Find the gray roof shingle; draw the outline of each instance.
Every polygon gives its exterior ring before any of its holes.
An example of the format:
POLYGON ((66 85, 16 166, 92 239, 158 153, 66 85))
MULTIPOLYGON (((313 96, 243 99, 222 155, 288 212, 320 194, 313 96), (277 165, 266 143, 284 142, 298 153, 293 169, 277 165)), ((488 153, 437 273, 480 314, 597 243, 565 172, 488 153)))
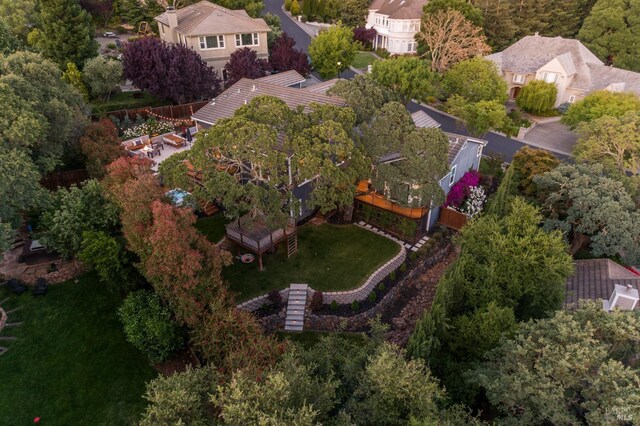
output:
POLYGON ((423 14, 423 7, 427 4, 429 0, 375 0, 368 9, 371 10, 377 10, 378 14, 386 15, 392 19, 420 19, 423 14))
POLYGON ((280 73, 274 74, 256 79, 258 81, 275 84, 284 87, 288 87, 305 82, 307 80, 295 70, 290 70, 280 73))
POLYGON ((636 275, 620 265, 608 259, 591 259, 589 260, 579 260, 575 261, 575 273, 567 280, 565 304, 566 307, 574 307, 579 306, 581 300, 597 300, 601 299, 608 300, 612 293, 616 284, 624 286, 631 285, 637 289, 640 287, 640 276, 636 275))
POLYGON ((294 88, 286 87, 271 83, 257 80, 247 79, 241 79, 216 98, 195 113, 192 117, 195 120, 213 125, 220 119, 232 117, 237 109, 255 97, 264 95, 277 97, 283 101, 292 109, 302 106, 307 113, 311 103, 345 106, 344 100, 340 97, 310 92, 294 88))
MULTIPOLYGON (((228 34, 259 32, 266 32, 271 31, 269 27, 263 19, 259 18, 252 18, 247 14, 245 10, 231 10, 205 0, 203 0, 195 4, 178 9, 176 12, 178 20, 178 25, 176 31, 185 35, 205 35, 228 34)), ((160 15, 155 17, 155 20, 167 26, 169 25, 166 11, 160 15)))

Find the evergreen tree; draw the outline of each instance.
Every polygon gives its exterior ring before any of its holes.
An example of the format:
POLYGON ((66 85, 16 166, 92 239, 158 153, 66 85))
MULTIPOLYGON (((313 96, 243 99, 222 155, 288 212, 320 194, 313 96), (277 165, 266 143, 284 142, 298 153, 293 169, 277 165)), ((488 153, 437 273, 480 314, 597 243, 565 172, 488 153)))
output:
POLYGON ((44 56, 51 59, 61 67, 65 67, 68 62, 74 62, 80 69, 87 60, 98 55, 98 45, 94 37, 94 29, 91 22, 91 16, 79 5, 78 0, 41 0, 40 5, 40 26, 29 35, 29 41, 42 51, 44 56))
POLYGON ((604 61, 618 67, 634 71, 640 71, 640 18, 640 2, 631 0, 598 0, 579 32, 578 37, 585 45, 604 61))
POLYGON ((20 48, 22 43, 11 32, 8 27, 5 23, 3 19, 0 19, 0 54, 9 54, 14 52, 20 48))
POLYGON ((89 100, 89 95, 88 90, 85 84, 84 84, 82 72, 79 71, 77 67, 74 62, 69 62, 66 69, 62 75, 62 79, 75 88, 82 94, 84 100, 87 101, 89 100))

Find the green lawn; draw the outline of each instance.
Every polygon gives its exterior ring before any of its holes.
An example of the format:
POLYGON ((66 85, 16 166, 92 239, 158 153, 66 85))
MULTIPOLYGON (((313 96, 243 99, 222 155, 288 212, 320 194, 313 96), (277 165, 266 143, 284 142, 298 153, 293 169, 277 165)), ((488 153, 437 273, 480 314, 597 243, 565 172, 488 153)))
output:
POLYGON ((169 101, 156 98, 146 92, 121 92, 112 95, 109 101, 95 101, 90 104, 93 114, 99 115, 111 111, 115 111, 125 109, 131 109, 161 106, 171 104, 171 102, 169 101))
POLYGON ((121 296, 111 293, 91 273, 79 278, 79 283, 71 282, 50 286, 47 296, 35 298, 28 292, 20 296, 10 295, 6 287, 0 287, 0 301, 10 297, 2 306, 7 310, 21 305, 21 309, 9 315, 9 322, 22 321, 22 325, 2 330, 1 335, 18 337, 15 341, 0 341, 0 345, 10 349, 0 357, 0 425, 21 425, 32 424, 35 417, 40 417, 43 425, 129 425, 136 422, 146 405, 142 395, 145 389, 145 383, 157 375, 142 354, 126 342, 116 311, 122 300, 121 296))
POLYGON ((232 266, 225 268, 224 277, 229 281, 231 289, 238 293, 237 301, 244 301, 272 290, 286 288, 292 283, 307 283, 316 290, 327 291, 338 291, 352 289, 359 286, 382 264, 394 256, 399 250, 398 244, 388 239, 353 225, 335 225, 325 224, 318 226, 308 224, 298 229, 298 252, 288 259, 285 246, 281 245, 275 254, 263 255, 264 269, 261 273, 258 269, 257 261, 251 264, 243 264, 236 260, 232 266))
POLYGON ((216 243, 220 241, 224 237, 225 233, 225 226, 228 222, 228 220, 221 212, 210 217, 201 218, 197 221, 195 225, 198 230, 206 236, 209 241, 216 243))
POLYGON ((351 64, 354 68, 359 69, 365 69, 369 65, 373 63, 377 58, 369 52, 358 52, 354 58, 351 64))

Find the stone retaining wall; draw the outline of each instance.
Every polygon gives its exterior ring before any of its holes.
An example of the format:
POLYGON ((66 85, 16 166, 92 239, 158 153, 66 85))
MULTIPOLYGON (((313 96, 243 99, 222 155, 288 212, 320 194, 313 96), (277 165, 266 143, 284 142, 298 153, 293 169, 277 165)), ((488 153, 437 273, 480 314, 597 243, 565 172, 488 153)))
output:
MULTIPOLYGON (((381 281, 385 279, 390 273, 400 267, 406 258, 406 250, 402 241, 382 231, 375 231, 358 224, 354 224, 364 229, 373 232, 390 239, 397 243, 400 248, 398 254, 381 266, 371 274, 364 284, 357 288, 352 290, 335 292, 323 292, 323 303, 329 304, 334 300, 339 304, 350 304, 354 301, 361 301, 366 300, 369 295, 381 281)), ((268 293, 237 305, 237 308, 249 311, 255 311, 268 301, 268 293)), ((280 291, 284 303, 288 300, 288 288, 280 291)), ((316 291, 310 287, 308 287, 308 300, 310 300, 316 291)))

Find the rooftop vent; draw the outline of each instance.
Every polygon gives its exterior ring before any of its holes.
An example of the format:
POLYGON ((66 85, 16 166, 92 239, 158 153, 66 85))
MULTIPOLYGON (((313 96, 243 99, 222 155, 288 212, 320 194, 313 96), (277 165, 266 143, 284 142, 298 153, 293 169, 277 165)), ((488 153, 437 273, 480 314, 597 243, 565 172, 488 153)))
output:
POLYGON ((640 299, 639 291, 631 283, 624 286, 616 284, 613 292, 609 300, 603 300, 603 310, 610 311, 616 308, 623 310, 634 310, 640 299))
POLYGON ((251 91, 255 92, 257 89, 256 85, 254 83, 251 90, 251 91))

